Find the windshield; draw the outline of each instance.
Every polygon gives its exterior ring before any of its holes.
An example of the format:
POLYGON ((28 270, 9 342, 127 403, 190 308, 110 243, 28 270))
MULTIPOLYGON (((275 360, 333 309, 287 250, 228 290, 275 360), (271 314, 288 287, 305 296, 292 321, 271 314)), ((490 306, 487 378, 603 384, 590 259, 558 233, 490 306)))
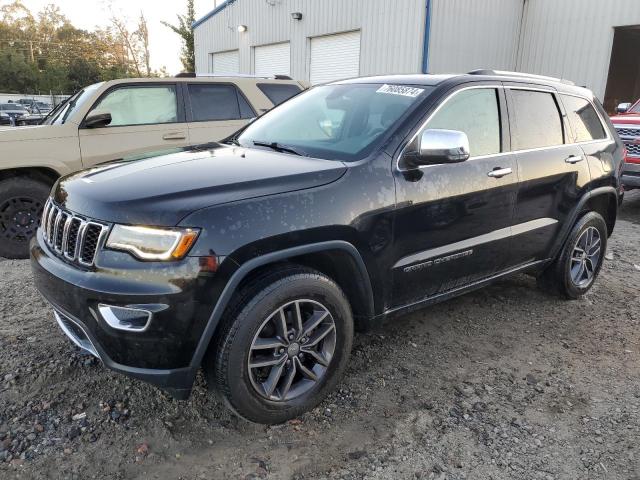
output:
POLYGON ((317 87, 290 100, 259 118, 247 127, 235 140, 243 147, 271 146, 277 149, 301 152, 313 157, 351 161, 362 159, 372 151, 379 139, 395 125, 398 120, 432 91, 433 87, 423 86, 418 87, 394 85, 368 84, 344 84, 317 87))
POLYGON ((53 110, 51 115, 46 118, 42 123, 48 125, 59 124, 64 124, 68 118, 78 110, 89 100, 93 98, 94 92, 105 82, 101 82, 87 87, 74 95, 67 100, 60 104, 53 110))
POLYGON ((640 101, 638 101, 627 111, 630 113, 640 113, 640 101))

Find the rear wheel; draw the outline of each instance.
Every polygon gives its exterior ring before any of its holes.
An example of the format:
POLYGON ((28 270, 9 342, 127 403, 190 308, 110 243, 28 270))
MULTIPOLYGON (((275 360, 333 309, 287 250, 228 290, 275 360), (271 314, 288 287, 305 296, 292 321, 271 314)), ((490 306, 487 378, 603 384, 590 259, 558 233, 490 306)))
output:
POLYGON ((544 289, 571 299, 576 299, 585 294, 593 285, 600 271, 606 250, 607 242, 607 226, 602 216, 596 212, 589 212, 579 219, 573 228, 565 245, 558 257, 538 278, 539 285, 544 289))
POLYGON ((241 291, 225 315, 217 346, 210 353, 205 367, 210 385, 217 387, 230 407, 240 416, 250 421, 270 424, 284 422, 313 408, 334 388, 346 366, 353 338, 353 321, 349 304, 343 292, 331 279, 316 271, 299 268, 290 268, 263 275, 241 291))
POLYGON ((40 181, 25 177, 13 177, 0 182, 0 256, 13 259, 28 258, 29 254, 28 247, 29 241, 35 234, 39 224, 43 208, 50 191, 50 186, 40 181))

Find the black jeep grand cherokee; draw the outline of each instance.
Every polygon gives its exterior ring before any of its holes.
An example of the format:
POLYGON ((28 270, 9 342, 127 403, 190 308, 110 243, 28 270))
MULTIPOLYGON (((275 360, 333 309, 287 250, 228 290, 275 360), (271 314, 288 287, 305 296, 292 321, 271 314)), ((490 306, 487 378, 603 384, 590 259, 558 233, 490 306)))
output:
POLYGON ((52 304, 58 324, 76 344, 100 358, 107 367, 152 383, 183 399, 189 395, 197 370, 203 366, 210 386, 220 391, 232 409, 247 420, 268 423, 282 422, 312 408, 335 386, 349 359, 354 328, 364 328, 376 321, 464 293, 509 274, 527 271, 537 276, 542 286, 573 299, 587 292, 597 277, 617 213, 623 146, 597 100, 589 91, 553 79, 501 72, 479 71, 457 76, 418 75, 365 78, 316 87, 269 112, 223 144, 211 144, 145 160, 113 163, 62 178, 54 187, 30 255, 38 288, 52 304))

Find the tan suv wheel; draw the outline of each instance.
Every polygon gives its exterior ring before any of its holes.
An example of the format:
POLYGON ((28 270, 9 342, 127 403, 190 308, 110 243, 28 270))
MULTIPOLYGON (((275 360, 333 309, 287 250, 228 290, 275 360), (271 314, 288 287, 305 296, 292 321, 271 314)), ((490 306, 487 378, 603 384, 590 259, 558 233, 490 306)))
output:
POLYGON ((0 181, 0 256, 12 259, 29 258, 29 241, 35 234, 40 221, 44 204, 51 188, 42 182, 28 178, 20 177, 15 177, 0 181))

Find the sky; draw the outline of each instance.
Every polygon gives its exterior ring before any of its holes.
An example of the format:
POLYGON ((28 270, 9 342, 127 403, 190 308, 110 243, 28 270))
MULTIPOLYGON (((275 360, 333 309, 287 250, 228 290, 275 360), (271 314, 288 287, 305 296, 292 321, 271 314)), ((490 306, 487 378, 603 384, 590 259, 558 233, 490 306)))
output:
MULTIPOLYGON (((128 18, 133 30, 142 10, 147 20, 149 31, 151 64, 153 69, 158 69, 165 65, 169 74, 179 73, 183 68, 179 59, 181 47, 180 37, 159 22, 163 20, 173 24, 177 24, 176 14, 184 14, 186 10, 186 0, 39 0, 22 0, 23 4, 35 13, 48 4, 53 4, 57 5, 74 26, 91 31, 94 27, 107 25, 109 16, 108 4, 112 4, 115 11, 122 17, 128 18)), ((215 0, 195 0, 196 20, 214 8, 215 0)))

